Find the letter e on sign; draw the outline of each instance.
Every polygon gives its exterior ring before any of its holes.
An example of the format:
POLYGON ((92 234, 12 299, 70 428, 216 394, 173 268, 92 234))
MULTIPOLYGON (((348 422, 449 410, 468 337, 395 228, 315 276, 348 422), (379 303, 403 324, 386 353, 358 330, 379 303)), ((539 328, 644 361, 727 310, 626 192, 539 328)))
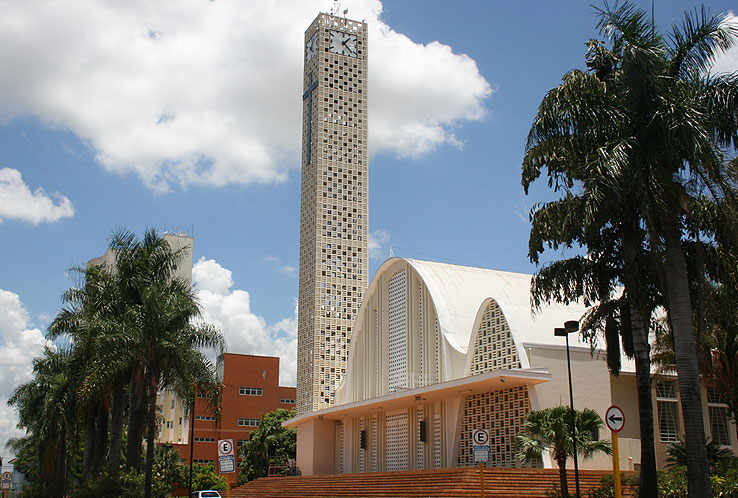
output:
POLYGON ((218 450, 219 456, 223 456, 234 455, 233 443, 233 439, 218 440, 218 450))
POLYGON ((473 431, 472 436, 473 445, 480 446, 487 446, 489 442, 489 431, 482 429, 477 429, 473 431))

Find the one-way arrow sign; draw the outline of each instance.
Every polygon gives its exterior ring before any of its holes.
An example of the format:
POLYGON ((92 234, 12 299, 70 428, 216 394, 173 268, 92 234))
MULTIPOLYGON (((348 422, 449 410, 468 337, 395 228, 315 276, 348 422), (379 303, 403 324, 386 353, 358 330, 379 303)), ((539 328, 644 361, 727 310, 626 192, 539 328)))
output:
POLYGON ((615 405, 609 407, 607 411, 605 416, 605 420, 606 424, 611 431, 615 432, 619 432, 624 426, 624 415, 622 409, 615 405))

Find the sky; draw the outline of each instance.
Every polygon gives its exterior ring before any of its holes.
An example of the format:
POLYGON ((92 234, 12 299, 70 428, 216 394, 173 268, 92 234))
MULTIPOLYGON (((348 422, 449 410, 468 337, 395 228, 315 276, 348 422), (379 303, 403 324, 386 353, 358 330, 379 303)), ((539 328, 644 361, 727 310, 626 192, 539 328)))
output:
MULTIPOLYGON (((140 235, 147 228, 194 235, 194 278, 205 319, 223 330, 230 352, 279 355, 282 385, 296 384, 296 305, 298 282, 303 33, 317 14, 334 8, 335 0, 180 0, 161 1, 37 0, 33 2, 0 1, 0 209, 0 455, 8 437, 18 436, 15 412, 5 403, 14 387, 31 379, 32 359, 46 346, 45 329, 60 308, 62 292, 73 285, 68 269, 103 254, 113 231, 124 227, 140 235)), ((537 271, 527 258, 528 213, 535 204, 554 198, 544 181, 536 183, 527 197, 519 184, 526 137, 541 98, 571 69, 584 68, 585 41, 598 36, 590 1, 342 0, 339 11, 369 24, 369 192, 370 274, 392 253, 399 256, 526 273, 537 271)), ((697 3, 679 0, 655 0, 656 27, 665 32, 697 3)), ((718 59, 715 70, 738 71, 738 48, 718 59)), ((734 1, 706 2, 712 13, 732 13, 734 1)), ((651 1, 637 1, 650 12, 651 1)))

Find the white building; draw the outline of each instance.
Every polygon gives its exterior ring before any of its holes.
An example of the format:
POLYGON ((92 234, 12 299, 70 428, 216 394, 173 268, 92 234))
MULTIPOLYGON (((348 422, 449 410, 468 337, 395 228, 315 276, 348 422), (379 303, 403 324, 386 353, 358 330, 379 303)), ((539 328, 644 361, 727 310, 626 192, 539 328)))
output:
MULTIPOLYGON (((531 275, 392 257, 380 267, 370 285, 355 321, 345 379, 336 392, 336 406, 298 415, 285 425, 298 428, 297 463, 304 474, 344 473, 437 468, 472 465, 470 433, 478 427, 491 432, 491 466, 504 467, 519 466, 514 457, 514 436, 521 431, 528 411, 569 403, 565 340, 552 332, 569 320, 578 320, 585 312, 584 306, 553 304, 532 315, 529 298, 531 275)), ((641 460, 635 375, 633 364, 625 359, 620 377, 609 374, 603 350, 593 350, 573 333, 570 338, 575 409, 594 408, 603 418, 610 404, 622 407, 627 421, 619 436, 620 469, 637 471, 641 460)), ((663 465, 666 445, 683 432, 675 377, 658 377, 654 383, 654 411, 659 465, 663 465)), ((703 392, 707 435, 737 450, 735 425, 727 419, 727 409, 708 391, 703 392)), ((581 462, 581 468, 611 469, 610 457, 603 455, 581 462)), ((548 456, 538 464, 548 468, 555 465, 548 456)), ((609 438, 609 431, 603 429, 600 438, 609 438)))

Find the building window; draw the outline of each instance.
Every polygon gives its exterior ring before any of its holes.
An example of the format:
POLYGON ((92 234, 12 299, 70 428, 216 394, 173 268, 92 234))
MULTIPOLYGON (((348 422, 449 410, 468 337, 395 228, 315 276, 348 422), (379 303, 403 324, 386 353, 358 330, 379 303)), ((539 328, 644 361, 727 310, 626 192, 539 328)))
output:
POLYGON ((711 429, 712 441, 718 444, 725 445, 731 445, 728 429, 728 406, 723 400, 722 393, 713 388, 707 390, 708 404, 708 409, 711 429))
POLYGON ((254 387, 240 387, 239 392, 240 395, 261 396, 263 395, 263 390, 262 388, 254 387))
POLYGON ((248 440, 242 439, 238 439, 237 441, 237 445, 239 448, 243 446, 247 441, 248 440))
POLYGON ((194 437, 194 442, 210 442, 214 443, 216 440, 215 438, 203 437, 194 437))
POLYGON ((238 421, 238 426, 253 427, 258 427, 260 423, 260 419, 246 418, 239 418, 238 421))
POLYGON ((660 442, 674 442, 678 441, 678 403, 674 381, 661 381, 656 383, 656 393, 660 433, 660 442))
POLYGON ((212 459, 193 459, 193 463, 196 464, 205 464, 212 463, 215 461, 212 459))
POLYGON ((280 399, 280 403, 285 404, 294 404, 296 403, 295 399, 280 399))
POLYGON ((215 421, 216 419, 216 417, 212 416, 207 416, 197 415, 195 418, 195 420, 209 421, 215 421))

